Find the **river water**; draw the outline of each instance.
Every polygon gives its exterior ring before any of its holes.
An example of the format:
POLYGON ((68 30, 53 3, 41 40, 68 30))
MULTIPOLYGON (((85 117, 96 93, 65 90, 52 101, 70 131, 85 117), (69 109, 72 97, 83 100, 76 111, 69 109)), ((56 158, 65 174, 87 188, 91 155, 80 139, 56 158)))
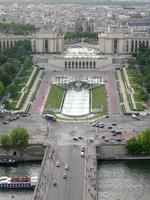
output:
POLYGON ((110 162, 106 161, 108 162, 102 162, 102 163, 98 165, 98 200, 149 200, 150 198, 150 161, 139 161, 117 162, 110 162))
MULTIPOLYGON (((150 161, 141 161, 119 162, 110 162, 106 161, 108 162, 103 162, 98 164, 98 200, 150 200, 150 161)), ((40 169, 40 163, 28 163, 24 164, 20 164, 16 167, 0 167, 0 176, 8 176, 23 175, 38 176, 40 169)), ((33 191, 0 191, 0 200, 32 200, 33 195, 33 191), (13 199, 12 197, 13 194, 13 199)))

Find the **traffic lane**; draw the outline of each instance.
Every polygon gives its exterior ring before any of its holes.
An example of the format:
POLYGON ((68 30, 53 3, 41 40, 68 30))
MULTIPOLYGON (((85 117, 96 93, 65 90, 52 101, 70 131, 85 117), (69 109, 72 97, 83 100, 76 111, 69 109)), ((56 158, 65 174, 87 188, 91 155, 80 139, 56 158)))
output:
POLYGON ((60 160, 60 165, 62 165, 58 168, 54 167, 54 168, 51 181, 49 187, 48 195, 47 196, 47 200, 59 200, 57 199, 66 200, 74 200, 81 199, 83 198, 84 174, 84 167, 85 159, 80 157, 80 147, 76 147, 68 145, 66 146, 62 146, 58 147, 58 152, 56 158, 58 160, 60 160), (54 178, 57 182, 58 183, 57 187, 53 186, 52 181, 54 178), (68 176, 67 179, 63 179, 63 175, 64 171, 68 176), (69 170, 68 171, 64 169, 65 164, 68 164, 69 168, 69 170))
POLYGON ((71 170, 69 187, 66 200, 81 200, 83 199, 84 185, 84 173, 85 161, 85 157, 81 157, 81 146, 79 145, 75 145, 77 146, 73 148, 71 160, 71 170))
POLYGON ((67 187, 67 180, 63 179, 63 173, 66 171, 64 167, 67 163, 69 167, 69 158, 71 150, 71 146, 69 145, 59 145, 57 149, 57 153, 56 155, 54 167, 52 172, 52 176, 49 185, 46 199, 49 200, 56 200, 60 199, 65 200, 65 195, 67 187), (60 167, 56 167, 56 162, 59 161, 60 163, 60 167), (56 180, 57 182, 57 186, 53 186, 53 181, 56 180))

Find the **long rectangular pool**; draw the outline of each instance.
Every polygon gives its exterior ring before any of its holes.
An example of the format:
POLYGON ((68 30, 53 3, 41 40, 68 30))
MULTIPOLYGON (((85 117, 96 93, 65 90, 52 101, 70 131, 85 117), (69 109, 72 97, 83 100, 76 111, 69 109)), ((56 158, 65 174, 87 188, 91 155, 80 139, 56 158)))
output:
POLYGON ((84 89, 84 88, 78 91, 74 90, 76 89, 70 88, 72 89, 68 89, 65 96, 64 103, 62 109, 62 114, 73 116, 80 116, 85 115, 89 113, 90 96, 90 91, 88 89, 84 89))

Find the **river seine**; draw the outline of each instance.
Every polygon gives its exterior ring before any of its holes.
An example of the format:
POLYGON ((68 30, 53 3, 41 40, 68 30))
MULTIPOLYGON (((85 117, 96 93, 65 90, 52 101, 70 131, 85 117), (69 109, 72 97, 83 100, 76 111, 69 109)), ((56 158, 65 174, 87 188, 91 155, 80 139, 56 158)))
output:
POLYGON ((103 162, 98 165, 98 200, 149 200, 150 198, 150 161, 129 161, 127 162, 103 162))
MULTIPOLYGON (((141 161, 119 162, 110 162, 102 162, 98 164, 98 200, 150 200, 150 161, 141 161)), ((21 175, 36 176, 39 174, 40 168, 40 163, 27 163, 25 164, 20 164, 16 167, 0 167, 0 176, 17 176, 21 175)), ((33 195, 33 191, 8 191, 0 191, 0 200, 32 200, 33 195)))

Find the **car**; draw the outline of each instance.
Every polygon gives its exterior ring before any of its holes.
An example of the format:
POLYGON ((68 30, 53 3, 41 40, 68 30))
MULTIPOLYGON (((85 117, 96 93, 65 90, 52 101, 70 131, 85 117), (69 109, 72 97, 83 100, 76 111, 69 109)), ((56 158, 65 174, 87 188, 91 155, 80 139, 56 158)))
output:
POLYGON ((110 126, 108 126, 108 129, 112 129, 112 127, 110 126))
POLYGON ((56 162, 56 167, 59 167, 60 165, 59 161, 56 162))
POLYGON ((109 142, 109 139, 105 138, 105 142, 109 142))
POLYGON ((83 137, 81 136, 79 136, 78 139, 83 139, 83 137))
POLYGON ((101 124, 101 123, 97 126, 100 128, 104 128, 104 124, 101 124))
POLYGON ((65 165, 65 170, 69 170, 69 166, 67 165, 65 165))
POLYGON ((117 134, 122 134, 122 132, 117 130, 116 133, 117 134))
POLYGON ((109 118, 109 115, 106 115, 105 118, 109 118))
POLYGON ((114 130, 109 131, 112 133, 116 133, 116 131, 114 130))
POLYGON ((116 138, 117 143, 118 142, 121 142, 123 140, 120 138, 116 138))
POLYGON ((115 131, 113 134, 112 132, 112 136, 116 136, 117 135, 115 131))
POLYGON ((100 122, 99 125, 105 125, 104 122, 100 122))
POLYGON ((3 124, 8 124, 8 121, 3 121, 3 124))
POLYGON ((116 123, 112 123, 113 126, 116 126, 118 124, 116 123))
POLYGON ((93 127, 98 125, 98 122, 95 122, 93 123, 92 124, 93 127))
POLYGON ((100 138, 105 139, 105 136, 104 135, 100 138))
POLYGON ((66 179, 67 178, 67 174, 65 173, 63 173, 63 178, 66 179))
POLYGON ((27 117, 27 114, 22 114, 22 117, 27 117))
POLYGON ((53 182, 53 186, 57 186, 57 183, 55 179, 53 182))
POLYGON ((80 154, 82 158, 83 157, 84 157, 85 154, 82 150, 80 154))
POLYGON ((78 141, 78 138, 74 137, 73 136, 73 140, 78 141))
POLYGON ((13 120, 16 120, 17 118, 17 116, 15 116, 14 115, 13 120))

